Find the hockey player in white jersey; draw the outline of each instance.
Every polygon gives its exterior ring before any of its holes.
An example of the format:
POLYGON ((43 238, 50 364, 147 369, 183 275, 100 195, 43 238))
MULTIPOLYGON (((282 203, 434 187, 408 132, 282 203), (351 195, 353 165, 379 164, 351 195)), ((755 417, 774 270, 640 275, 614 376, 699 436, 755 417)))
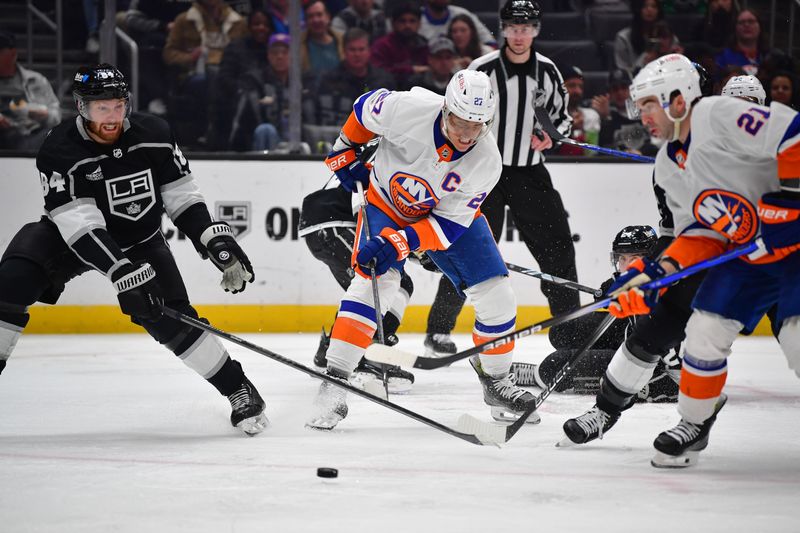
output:
MULTIPOLYGON (((454 75, 443 97, 420 87, 407 91, 374 90, 359 97, 326 162, 347 189, 354 189, 358 180, 367 186, 367 209, 371 239, 367 240, 363 217, 359 217, 354 256, 356 275, 341 302, 327 354, 327 374, 343 379, 350 375, 370 343, 377 324, 368 265, 374 266, 382 305, 389 301, 398 288, 405 260, 411 251, 426 251, 459 290, 470 297, 475 307, 474 341, 477 345, 514 330, 517 306, 506 269, 485 219, 480 213, 479 207, 498 180, 502 161, 489 127, 495 111, 495 97, 486 74, 463 70, 454 75), (377 136, 381 137, 371 171, 356 158, 354 148, 377 136)), ((513 342, 485 352, 471 360, 484 389, 484 399, 496 417, 519 414, 534 404, 532 394, 516 386, 511 371, 513 342)), ((331 429, 348 414, 344 390, 323 381, 315 403, 317 410, 307 425, 316 429, 331 429)))
POLYGON ((647 313, 659 296, 658 291, 641 292, 639 284, 715 256, 732 247, 758 240, 760 249, 749 256, 710 269, 693 302, 694 311, 686 327, 678 408, 682 418, 677 426, 659 434, 654 443, 657 452, 651 463, 658 467, 684 467, 695 463, 699 452, 707 447, 710 428, 726 396, 722 393, 727 373, 726 361, 735 337, 742 331, 751 332, 765 312, 777 303, 778 340, 791 368, 800 376, 800 254, 795 252, 800 246, 800 114, 777 102, 765 107, 738 98, 710 97, 699 100, 698 77, 687 58, 674 53, 650 63, 638 74, 631 87, 631 99, 644 125, 663 138, 681 140, 682 148, 673 159, 681 170, 668 177, 678 238, 665 250, 658 261, 648 261, 638 270, 628 270, 610 311, 619 317, 647 313))
POLYGON ((724 96, 731 96, 740 98, 760 105, 764 105, 766 100, 766 93, 760 81, 755 76, 749 75, 731 77, 720 92, 724 96))

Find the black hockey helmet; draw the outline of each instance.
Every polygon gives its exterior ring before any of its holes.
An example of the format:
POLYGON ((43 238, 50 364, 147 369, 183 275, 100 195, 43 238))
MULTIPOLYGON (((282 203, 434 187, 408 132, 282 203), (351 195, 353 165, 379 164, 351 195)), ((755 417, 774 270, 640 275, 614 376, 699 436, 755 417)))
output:
POLYGON ((624 254, 633 254, 645 256, 651 252, 656 244, 658 237, 655 229, 648 225, 634 225, 624 227, 615 237, 612 243, 611 260, 612 265, 618 272, 618 264, 620 257, 624 254))
POLYGON ((539 4, 534 0, 508 0, 500 11, 500 19, 503 24, 531 24, 539 28, 541 20, 541 10, 539 4))
POLYGON ((80 113, 86 120, 90 120, 88 113, 88 103, 95 100, 124 99, 126 103, 126 116, 130 111, 129 100, 130 96, 129 87, 124 76, 117 68, 112 65, 104 63, 91 66, 83 66, 78 69, 74 77, 72 89, 73 97, 80 113))

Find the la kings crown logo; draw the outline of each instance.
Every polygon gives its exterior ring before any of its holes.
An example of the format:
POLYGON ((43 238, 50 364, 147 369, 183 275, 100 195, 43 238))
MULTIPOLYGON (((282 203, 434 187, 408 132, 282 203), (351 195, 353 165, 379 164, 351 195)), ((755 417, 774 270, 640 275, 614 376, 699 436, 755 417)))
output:
POLYGON ((235 237, 239 238, 249 233, 251 226, 250 222, 251 214, 251 202, 215 202, 216 219, 228 223, 233 231, 235 237))
POLYGON ((105 181, 110 212, 117 216, 129 220, 136 221, 142 218, 156 203, 151 173, 149 169, 137 173, 112 179, 105 181))

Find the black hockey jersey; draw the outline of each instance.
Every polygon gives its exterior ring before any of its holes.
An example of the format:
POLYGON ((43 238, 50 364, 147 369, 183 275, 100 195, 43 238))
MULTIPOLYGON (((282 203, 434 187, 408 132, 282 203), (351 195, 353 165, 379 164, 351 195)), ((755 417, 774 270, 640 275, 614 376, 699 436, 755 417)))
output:
POLYGON ((200 204, 195 210, 207 225, 211 220, 185 158, 175 142, 169 126, 164 120, 153 116, 135 113, 125 120, 123 131, 118 141, 111 145, 98 144, 89 137, 81 117, 63 122, 53 129, 42 145, 36 162, 45 202, 45 211, 57 226, 63 238, 82 260, 108 276, 125 261, 124 250, 152 237, 160 231, 162 213, 164 209, 173 221, 193 206, 200 204))

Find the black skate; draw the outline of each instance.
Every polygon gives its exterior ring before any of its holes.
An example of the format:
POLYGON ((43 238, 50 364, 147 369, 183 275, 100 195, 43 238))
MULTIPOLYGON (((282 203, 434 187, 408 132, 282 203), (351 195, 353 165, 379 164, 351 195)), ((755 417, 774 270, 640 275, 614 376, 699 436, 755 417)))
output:
POLYGON ((516 385, 524 387, 541 387, 537 380, 537 366, 539 365, 528 363, 523 363, 513 362, 511 370, 516 378, 516 385))
POLYGON ((313 363, 318 370, 323 371, 327 368, 326 352, 330 344, 330 335, 328 335, 323 327, 317 351, 314 356, 313 363))
MULTIPOLYGON (((512 422, 530 408, 534 406, 535 398, 532 394, 516 385, 514 373, 510 372, 502 377, 493 377, 484 373, 481 366, 479 356, 473 356, 468 360, 477 373, 484 392, 484 401, 490 408, 492 417, 497 421, 506 422, 512 422)), ((538 424, 541 420, 537 413, 533 412, 525 423, 538 424)))
POLYGON ((231 404, 232 410, 230 417, 231 424, 242 431, 249 436, 253 436, 263 431, 270 424, 264 413, 265 407, 265 403, 252 383, 245 377, 239 389, 227 396, 231 404))
POLYGON ((665 431, 658 435, 654 442, 656 453, 651 462, 652 466, 659 468, 683 468, 697 464, 699 453, 707 447, 709 440, 709 434, 719 412, 727 401, 727 396, 723 393, 719 397, 712 416, 701 424, 695 424, 682 419, 675 427, 665 431))
POLYGON ((437 334, 426 334, 424 345, 426 349, 425 355, 428 357, 442 357, 452 355, 458 352, 455 344, 452 340, 449 334, 437 334))
POLYGON ((556 444, 557 447, 567 447, 576 444, 584 444, 596 439, 602 439, 604 434, 619 420, 621 414, 610 414, 595 406, 582 415, 568 420, 564 423, 563 428, 566 437, 556 444))
MULTIPOLYGON (((334 385, 324 380, 320 385, 317 396, 314 401, 314 413, 307 423, 305 424, 307 428, 319 430, 332 430, 342 420, 348 415, 348 407, 345 400, 346 396, 346 391, 342 388, 334 385)), ((330 376, 345 383, 345 377, 336 372, 329 369, 325 372, 330 376)))
MULTIPOLYGON (((410 391, 414 382, 414 374, 403 370, 398 366, 387 365, 387 380, 388 392, 394 394, 404 394, 410 391)), ((362 358, 358 366, 349 380, 351 384, 366 390, 366 383, 376 381, 382 383, 383 377, 383 371, 381 367, 362 358)))

